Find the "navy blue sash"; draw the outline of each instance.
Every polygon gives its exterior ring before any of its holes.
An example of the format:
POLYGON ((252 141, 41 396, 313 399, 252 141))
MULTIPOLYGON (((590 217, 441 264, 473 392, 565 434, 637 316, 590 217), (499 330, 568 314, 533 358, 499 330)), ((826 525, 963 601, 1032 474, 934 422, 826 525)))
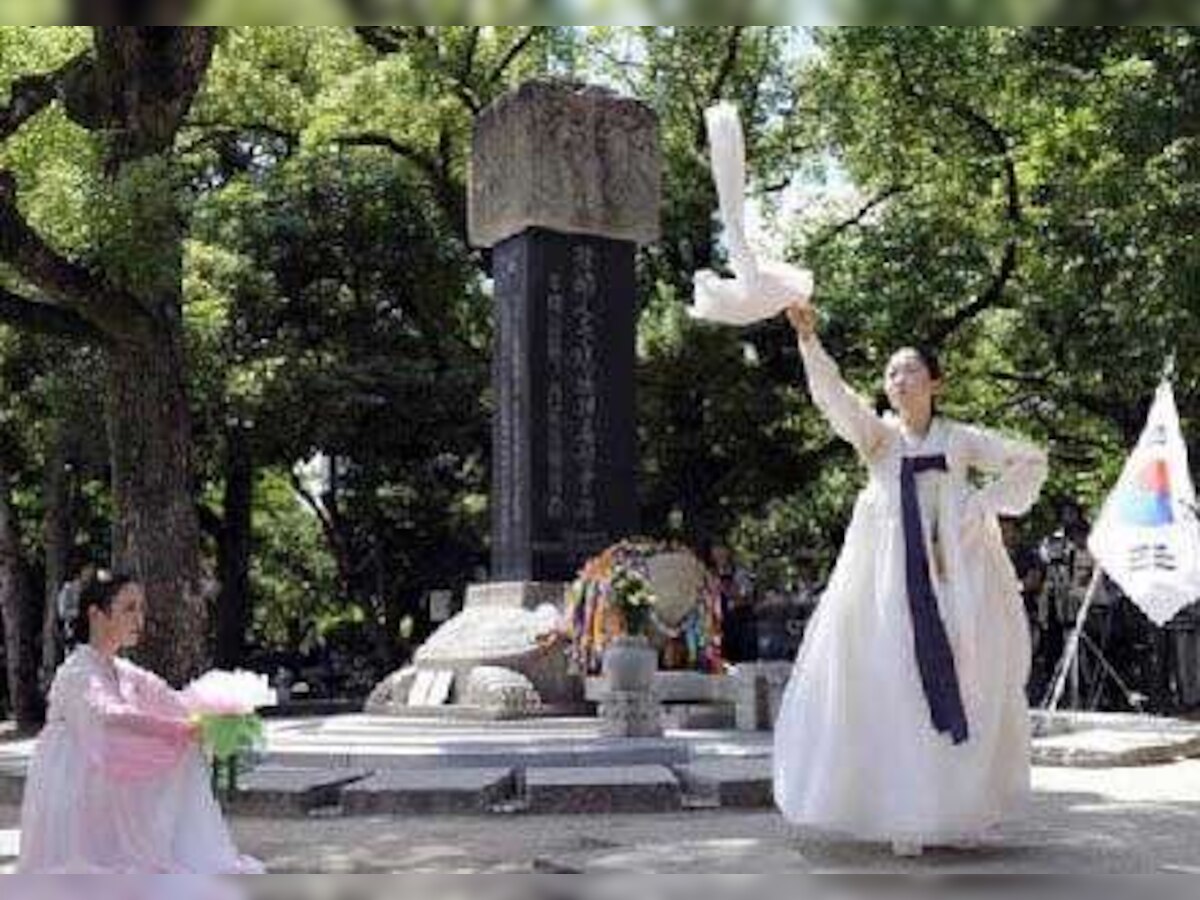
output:
POLYGON ((969 731, 953 654, 932 586, 918 499, 916 475, 930 471, 948 471, 945 455, 904 458, 901 471, 901 488, 906 560, 906 583, 913 628, 916 657, 933 724, 938 732, 951 735, 956 745, 966 743, 969 731))

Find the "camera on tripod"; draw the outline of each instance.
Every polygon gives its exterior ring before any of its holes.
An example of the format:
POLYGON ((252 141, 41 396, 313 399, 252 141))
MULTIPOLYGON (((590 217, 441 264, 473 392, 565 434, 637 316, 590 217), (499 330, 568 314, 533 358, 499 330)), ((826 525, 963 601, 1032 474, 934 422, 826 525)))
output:
POLYGON ((1073 561, 1075 546, 1063 529, 1059 530, 1043 539, 1040 551, 1040 555, 1044 564, 1050 566, 1069 567, 1073 561))

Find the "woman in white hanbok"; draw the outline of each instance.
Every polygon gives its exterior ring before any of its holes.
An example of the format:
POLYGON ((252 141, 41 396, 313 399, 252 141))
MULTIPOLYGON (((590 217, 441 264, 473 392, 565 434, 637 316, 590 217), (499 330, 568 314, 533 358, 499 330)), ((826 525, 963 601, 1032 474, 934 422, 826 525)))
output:
POLYGON ((57 671, 50 692, 47 724, 37 743, 26 784, 21 824, 21 849, 18 872, 29 874, 261 874, 261 864, 236 853, 212 792, 209 771, 198 744, 198 732, 180 695, 155 675, 118 656, 119 652, 137 645, 143 628, 145 600, 142 586, 125 577, 99 573, 81 590, 80 617, 88 626, 87 642, 77 647, 57 671))
POLYGON ((941 387, 941 372, 929 354, 903 349, 889 360, 884 386, 894 413, 881 418, 841 380, 838 368, 817 340, 813 307, 797 305, 787 313, 798 336, 811 396, 836 433, 854 447, 869 472, 868 484, 858 497, 838 562, 806 634, 780 708, 774 740, 775 798, 788 821, 820 830, 891 843, 897 855, 917 855, 926 844, 973 844, 991 827, 1024 811, 1030 791, 1030 732, 1025 690, 1030 664, 1030 643, 1018 582, 1003 545, 997 517, 1021 515, 1034 503, 1047 473, 1047 455, 1037 447, 935 415, 935 399, 941 387))

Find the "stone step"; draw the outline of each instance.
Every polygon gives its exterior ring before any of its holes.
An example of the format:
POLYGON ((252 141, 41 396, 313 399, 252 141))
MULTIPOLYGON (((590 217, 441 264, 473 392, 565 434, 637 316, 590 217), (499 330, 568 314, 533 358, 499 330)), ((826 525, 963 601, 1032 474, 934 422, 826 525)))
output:
POLYGON ((290 768, 263 765, 240 776, 237 792, 225 798, 224 805, 231 813, 251 817, 278 818, 309 815, 315 811, 338 806, 341 802, 343 791, 347 786, 369 777, 373 772, 364 769, 290 768))
POLYGON ((695 807, 745 809, 764 809, 773 807, 773 767, 770 758, 731 758, 702 761, 679 767, 676 772, 690 806, 695 807))
POLYGON ((16 863, 20 855, 20 829, 0 829, 0 865, 8 865, 16 863))
POLYGON ((278 767, 311 768, 422 769, 563 768, 653 765, 683 765, 693 760, 691 743, 682 740, 649 738, 643 739, 600 738, 591 740, 489 745, 477 742, 449 742, 442 744, 360 744, 294 745, 288 748, 276 748, 266 754, 265 762, 278 767))
POLYGON ((732 731, 736 724, 736 710, 733 704, 705 704, 673 703, 663 705, 661 709, 661 720, 664 728, 670 730, 705 731, 732 731))
POLYGON ((532 813, 553 814, 673 813, 682 809, 682 789, 679 781, 669 768, 659 765, 641 765, 580 768, 534 768, 526 771, 524 777, 524 795, 527 810, 532 813))
POLYGON ((516 778, 512 768, 461 769, 383 770, 346 787, 342 794, 342 810, 346 815, 357 816, 384 815, 478 815, 490 812, 499 806, 514 799, 516 792, 516 778))
POLYGON ((0 775, 0 805, 7 806, 18 806, 22 803, 24 790, 25 778, 24 774, 6 773, 0 775))
POLYGON ((1183 759, 1200 758, 1200 735, 1181 731, 1154 732, 1137 730, 1125 731, 1099 728, 1086 731, 1036 739, 1033 743, 1033 764, 1041 766, 1086 768, 1109 768, 1164 765, 1183 759))

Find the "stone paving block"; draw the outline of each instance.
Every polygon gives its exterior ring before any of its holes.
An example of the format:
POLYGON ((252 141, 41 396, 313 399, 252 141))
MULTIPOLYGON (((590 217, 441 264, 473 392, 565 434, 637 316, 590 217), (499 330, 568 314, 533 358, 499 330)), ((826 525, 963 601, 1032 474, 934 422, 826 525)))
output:
POLYGON ((1171 731, 1158 732, 1094 729, 1081 732, 1036 739, 1033 743, 1033 765, 1096 768, 1164 765, 1180 760, 1200 757, 1200 734, 1171 731))
POLYGON ((306 815, 316 809, 339 805, 343 788, 370 775, 370 770, 343 768, 288 768, 262 767, 239 776, 238 791, 226 801, 226 807, 235 814, 269 818, 306 815))
POLYGON ((11 806, 19 806, 23 800, 25 778, 23 774, 2 773, 0 777, 0 805, 11 806))
POLYGON ((662 706, 662 724, 668 730, 691 731, 729 731, 736 727, 735 706, 731 703, 709 703, 703 704, 673 703, 662 706))
POLYGON ((698 804, 740 809, 761 809, 774 807, 772 787, 773 771, 770 757, 732 758, 701 761, 680 767, 677 772, 688 798, 698 804))
POLYGON ((577 768, 533 768, 525 772, 525 791, 529 812, 538 813, 575 814, 586 813, 645 813, 678 811, 682 806, 681 784, 669 768, 657 765, 577 768))
POLYGON ((19 829, 4 829, 0 831, 0 861, 7 862, 14 862, 20 857, 20 833, 19 829))
POLYGON ((485 813, 498 804, 512 799, 515 792, 515 777, 511 768, 456 769, 402 769, 382 770, 370 777, 348 787, 343 794, 343 810, 348 815, 473 815, 485 813))

